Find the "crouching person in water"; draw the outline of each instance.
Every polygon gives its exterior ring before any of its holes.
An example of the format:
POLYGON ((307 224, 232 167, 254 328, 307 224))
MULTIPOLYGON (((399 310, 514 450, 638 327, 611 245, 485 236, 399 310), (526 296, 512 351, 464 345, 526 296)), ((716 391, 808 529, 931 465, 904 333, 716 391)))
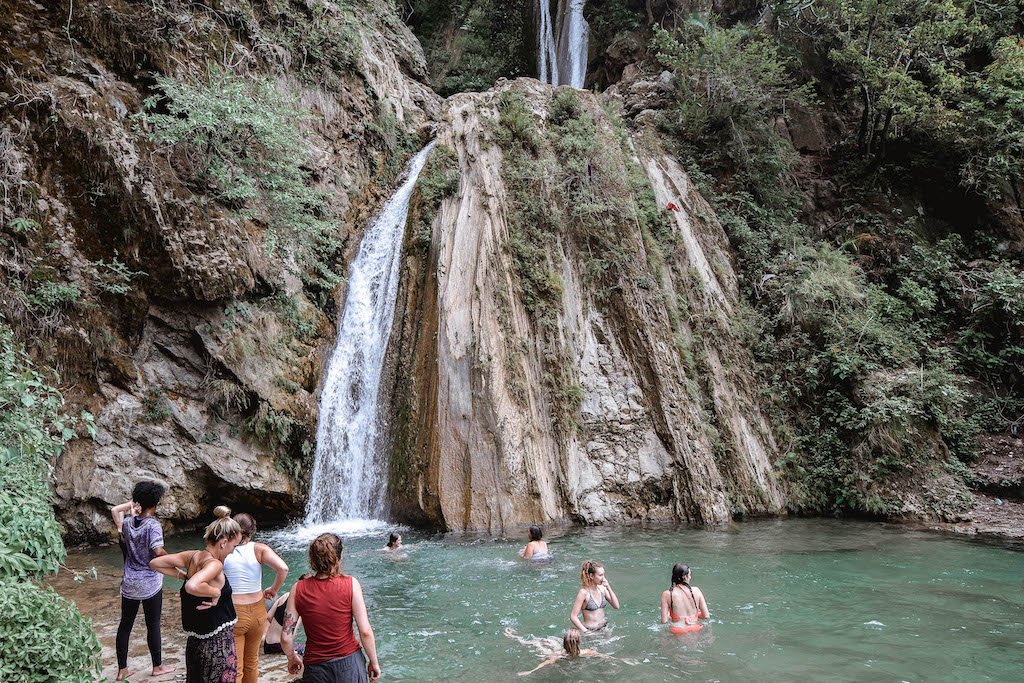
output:
POLYGON ((685 564, 679 563, 673 566, 671 578, 671 586, 669 590, 663 592, 661 598, 661 624, 670 623, 669 631, 674 634, 694 633, 701 630, 703 626, 698 620, 708 618, 709 614, 706 602, 703 594, 699 588, 690 585, 691 573, 689 566, 685 564))
POLYGON ((547 543, 543 539, 543 532, 541 527, 537 525, 531 525, 528 531, 529 541, 525 547, 519 551, 519 555, 525 559, 539 562, 550 561, 554 558, 550 555, 547 543))
POLYGON ((303 683, 364 683, 377 680, 382 673, 377 658, 374 634, 370 625, 360 583, 353 577, 341 572, 342 540, 334 534, 326 532, 315 539, 309 547, 309 564, 312 573, 299 580, 290 592, 286 605, 284 626, 281 636, 281 645, 289 660, 289 674, 303 673, 303 683), (294 648, 295 631, 300 617, 307 637, 304 655, 300 658, 294 648), (359 640, 354 635, 353 620, 358 628, 359 640))

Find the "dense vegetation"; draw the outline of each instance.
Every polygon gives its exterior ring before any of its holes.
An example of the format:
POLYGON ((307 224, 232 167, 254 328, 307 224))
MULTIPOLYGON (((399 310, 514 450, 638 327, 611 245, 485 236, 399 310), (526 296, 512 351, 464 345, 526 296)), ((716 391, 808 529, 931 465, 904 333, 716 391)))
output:
POLYGON ((0 680, 23 681, 91 681, 99 671, 99 645, 88 621, 84 620, 75 606, 39 584, 39 577, 57 571, 66 554, 58 524, 54 518, 50 488, 50 465, 66 442, 76 436, 76 427, 92 432, 92 416, 85 413, 79 421, 62 413, 63 398, 50 379, 36 370, 6 324, 0 322, 0 609, 5 616, 0 622, 0 680))
MULTIPOLYGON (((898 513, 900 485, 910 488, 944 472, 963 475, 979 432, 1019 426, 1024 408, 1022 396, 1024 276, 1018 256, 1000 255, 1000 215, 984 201, 1012 197, 1020 190, 1021 134, 1024 129, 1024 51, 1012 32, 1021 30, 1018 3, 833 2, 779 3, 774 15, 774 30, 694 15, 671 31, 656 29, 652 45, 658 63, 676 77, 676 104, 663 112, 662 125, 714 204, 738 252, 747 297, 756 305, 757 317, 742 322, 766 375, 784 429, 793 431, 787 467, 795 488, 794 506, 805 509, 898 513), (775 121, 793 106, 819 111, 831 106, 857 123, 833 143, 841 215, 823 229, 815 220, 818 208, 800 186, 807 172, 775 121), (957 225, 962 216, 936 216, 909 209, 922 198, 916 187, 937 181, 990 221, 982 225, 957 225), (807 78, 815 67, 829 79, 815 84, 807 78)), ((954 512, 959 501, 931 500, 932 513, 954 512)))

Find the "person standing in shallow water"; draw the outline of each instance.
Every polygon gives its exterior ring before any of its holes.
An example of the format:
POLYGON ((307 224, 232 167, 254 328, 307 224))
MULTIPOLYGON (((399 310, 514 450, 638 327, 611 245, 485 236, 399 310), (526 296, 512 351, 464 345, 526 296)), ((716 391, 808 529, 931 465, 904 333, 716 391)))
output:
POLYGON ((155 517, 156 508, 165 491, 163 485, 150 481, 141 481, 134 486, 131 500, 111 509, 112 518, 119 534, 119 542, 124 558, 124 575, 121 585, 121 616, 116 639, 116 653, 118 669, 115 680, 126 680, 130 674, 127 663, 130 636, 141 604, 143 609, 147 632, 147 642, 153 667, 151 675, 156 676, 172 672, 176 667, 162 665, 161 621, 163 577, 149 567, 150 559, 166 555, 161 525, 155 517))
POLYGON ((242 536, 241 541, 231 554, 225 558, 223 571, 232 588, 232 598, 238 620, 233 629, 238 667, 238 683, 257 683, 259 675, 259 650, 267 625, 267 610, 263 600, 273 601, 285 580, 288 572, 288 565, 267 545, 252 541, 256 531, 255 519, 249 513, 242 513, 233 517, 241 529, 242 536), (262 584, 262 569, 264 565, 274 570, 275 578, 271 586, 264 591, 262 584))
POLYGON ((604 608, 609 605, 615 609, 620 609, 619 601, 606 577, 604 568, 602 564, 589 560, 583 563, 581 570, 581 582, 582 586, 578 592, 570 613, 570 622, 583 633, 598 631, 608 626, 604 608))
POLYGON ((206 529, 204 535, 205 547, 201 550, 191 550, 155 558, 150 563, 150 567, 162 574, 186 580, 180 590, 182 627, 187 637, 185 654, 186 668, 186 683, 237 683, 237 661, 232 628, 238 619, 231 598, 231 586, 223 572, 223 561, 241 541, 241 528, 230 516, 230 509, 219 505, 214 511, 215 520, 206 529))
POLYGON ((547 543, 543 540, 543 532, 541 526, 533 525, 528 529, 529 541, 525 547, 519 551, 519 555, 526 559, 535 560, 539 561, 552 559, 548 549, 547 543))
POLYGON ((285 612, 285 621, 281 639, 282 648, 289 658, 288 671, 293 675, 303 672, 303 683, 363 683, 377 680, 381 675, 373 630, 370 625, 360 583, 354 577, 343 574, 340 566, 343 548, 341 539, 333 533, 324 533, 315 539, 309 547, 309 565, 312 572, 298 581, 290 592, 285 612), (304 655, 300 658, 294 649, 295 632, 300 617, 307 637, 304 655), (354 637, 353 620, 358 628, 359 640, 354 637))
POLYGON ((691 572, 689 566, 685 564, 679 563, 673 566, 670 589, 661 593, 661 624, 670 623, 669 630, 675 634, 693 633, 699 631, 703 625, 697 620, 709 618, 709 613, 704 596, 700 589, 694 586, 690 586, 691 572))

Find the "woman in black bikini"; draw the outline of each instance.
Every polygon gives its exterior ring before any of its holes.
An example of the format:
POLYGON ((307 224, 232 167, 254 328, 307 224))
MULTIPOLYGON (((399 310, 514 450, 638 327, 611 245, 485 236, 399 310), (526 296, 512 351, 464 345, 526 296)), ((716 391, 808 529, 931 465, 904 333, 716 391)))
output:
POLYGON ((589 560, 583 563, 581 571, 581 579, 582 587, 578 592, 570 613, 570 622, 583 633, 601 630, 608 624, 605 614, 605 607, 609 605, 615 609, 620 609, 619 601, 605 575, 604 567, 599 563, 589 560), (582 613, 582 620, 578 616, 582 613))

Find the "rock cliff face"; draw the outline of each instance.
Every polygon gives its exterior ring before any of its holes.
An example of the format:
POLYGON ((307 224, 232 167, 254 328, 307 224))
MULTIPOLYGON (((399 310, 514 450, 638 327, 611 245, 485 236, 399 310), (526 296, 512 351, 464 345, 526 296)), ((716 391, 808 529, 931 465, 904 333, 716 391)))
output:
MULTIPOLYGON (((590 123, 603 160, 586 167, 579 177, 559 176, 557 151, 541 141, 528 157, 552 174, 551 183, 601 185, 634 173, 626 204, 655 211, 669 248, 663 251, 642 228, 638 216, 600 216, 594 225, 612 230, 620 251, 604 277, 594 280, 594 248, 569 222, 539 237, 543 266, 558 283, 551 320, 540 320, 528 301, 519 220, 531 195, 510 187, 510 152, 502 118, 517 101, 526 104, 528 120, 519 125, 544 132, 553 125, 555 89, 521 79, 485 93, 452 96, 445 104, 438 140, 456 152, 461 180, 458 191, 442 201, 429 227, 429 249, 408 251, 395 344, 400 359, 393 399, 398 422, 391 470, 395 511, 399 516, 455 528, 497 530, 534 521, 570 520, 597 523, 636 519, 676 519, 709 524, 726 522, 735 514, 772 514, 784 508, 784 492, 772 469, 778 446, 760 410, 749 361, 729 322, 742 308, 723 230, 682 170, 647 136, 628 138, 593 95, 562 92, 562 109, 579 107, 567 115, 590 123)), ((554 191, 540 213, 572 215, 575 208, 565 194, 554 191)))
POLYGON ((216 64, 239 77, 272 79, 278 91, 297 98, 309 116, 299 124, 310 148, 305 167, 319 188, 329 194, 341 270, 371 212, 390 188, 405 153, 418 144, 412 133, 436 114, 440 100, 425 84, 425 65, 419 44, 385 0, 354 4, 227 1, 208 6, 174 0, 40 3, 0 1, 0 128, 4 286, 3 316, 32 346, 38 361, 59 370, 69 404, 95 413, 98 437, 71 442, 56 467, 56 507, 72 541, 109 530, 108 505, 124 500, 137 478, 156 477, 171 487, 160 512, 173 524, 192 525, 219 502, 284 515, 302 510, 302 453, 308 454, 316 422, 316 395, 324 354, 332 339, 335 303, 330 292, 307 286, 289 272, 287 255, 273 255, 264 248, 266 226, 182 181, 180 163, 149 143, 136 116, 154 90, 154 74, 188 80, 216 64), (128 269, 130 286, 117 288, 101 277, 113 262, 128 269))

